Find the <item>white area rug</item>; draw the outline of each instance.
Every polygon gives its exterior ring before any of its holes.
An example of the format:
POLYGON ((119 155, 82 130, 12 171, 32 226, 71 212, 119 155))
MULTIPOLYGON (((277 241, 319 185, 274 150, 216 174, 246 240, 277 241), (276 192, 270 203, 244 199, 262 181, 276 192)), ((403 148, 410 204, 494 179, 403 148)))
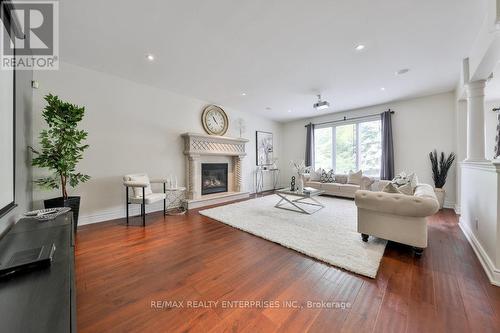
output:
POLYGON ((311 215, 303 214, 273 207, 279 200, 279 196, 272 195, 200 211, 201 214, 234 227, 279 244, 331 264, 353 272, 373 278, 376 276, 387 241, 371 237, 367 243, 363 242, 360 235, 356 230, 357 226, 357 212, 354 201, 328 197, 319 197, 318 201, 322 202, 326 207, 311 215))

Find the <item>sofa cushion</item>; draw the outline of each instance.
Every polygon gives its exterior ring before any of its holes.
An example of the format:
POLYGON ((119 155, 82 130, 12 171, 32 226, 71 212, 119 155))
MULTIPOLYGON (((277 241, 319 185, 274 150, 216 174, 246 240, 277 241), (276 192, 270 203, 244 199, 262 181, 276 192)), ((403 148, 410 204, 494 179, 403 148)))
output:
POLYGON ((336 174, 335 177, 335 181, 338 183, 343 184, 347 184, 348 180, 348 176, 344 174, 336 174))
POLYGON ((345 196, 351 197, 353 198, 356 191, 360 190, 360 186, 359 185, 349 184, 338 184, 339 189, 340 193, 341 194, 345 196))
POLYGON ((362 174, 362 170, 356 171, 358 172, 349 171, 348 178, 347 182, 348 184, 361 185, 363 175, 362 174))
POLYGON ((312 187, 316 189, 321 189, 322 187, 322 183, 318 181, 306 181, 305 184, 305 186, 310 187, 312 187))
POLYGON ((333 169, 327 172, 325 171, 327 170, 322 170, 321 178, 320 179, 321 183, 332 183, 335 181, 335 177, 333 169))
POLYGON ((327 191, 325 192, 329 192, 326 194, 339 194, 340 192, 340 187, 339 189, 340 184, 334 183, 323 183, 321 187, 321 189, 327 191))

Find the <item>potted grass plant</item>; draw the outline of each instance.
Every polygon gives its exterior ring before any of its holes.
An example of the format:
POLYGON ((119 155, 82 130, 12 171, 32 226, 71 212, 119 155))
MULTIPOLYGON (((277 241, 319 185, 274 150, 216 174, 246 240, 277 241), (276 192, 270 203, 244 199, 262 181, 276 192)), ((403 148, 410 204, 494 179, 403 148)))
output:
POLYGON ((76 167, 78 163, 83 157, 83 153, 89 146, 84 142, 88 134, 86 131, 78 129, 78 125, 84 116, 85 108, 63 101, 54 95, 48 94, 44 98, 47 103, 42 113, 44 119, 49 128, 42 130, 39 136, 40 144, 40 149, 36 149, 29 147, 33 154, 32 165, 37 167, 49 169, 53 174, 38 179, 34 182, 43 188, 52 189, 58 189, 62 192, 60 197, 44 200, 44 208, 66 207, 70 207, 73 213, 75 232, 78 222, 78 218, 80 203, 80 196, 68 196, 68 187, 75 187, 79 184, 90 180, 89 176, 76 171, 76 167))
POLYGON ((432 170, 435 189, 434 189, 441 209, 443 208, 446 194, 444 187, 445 186, 448 173, 455 160, 456 156, 454 153, 450 153, 446 158, 444 152, 441 152, 439 158, 436 150, 435 150, 431 152, 430 151, 429 156, 431 163, 432 170))

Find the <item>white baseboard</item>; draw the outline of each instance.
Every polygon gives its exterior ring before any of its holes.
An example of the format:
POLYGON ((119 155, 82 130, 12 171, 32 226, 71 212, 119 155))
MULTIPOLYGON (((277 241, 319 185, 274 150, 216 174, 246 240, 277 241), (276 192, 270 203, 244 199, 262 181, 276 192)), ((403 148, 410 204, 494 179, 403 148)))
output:
MULTIPOLYGON (((80 215, 78 223, 79 226, 84 225, 96 223, 103 222, 116 219, 125 218, 126 214, 125 207, 120 208, 106 211, 95 214, 85 215, 80 215)), ((146 206, 146 213, 150 213, 163 210, 163 201, 152 204, 146 206)), ((133 216, 140 215, 140 205, 130 205, 129 210, 129 216, 133 216)))
POLYGON ((478 240, 470 229, 467 224, 460 221, 459 226, 469 242, 480 262, 489 279, 490 283, 496 286, 500 286, 500 270, 495 266, 482 246, 478 240))
POLYGON ((449 201, 445 200, 443 207, 449 209, 455 209, 455 205, 456 206, 454 201, 449 201))
POLYGON ((455 204, 455 205, 454 209, 456 214, 459 215, 461 214, 461 206, 459 204, 455 204))

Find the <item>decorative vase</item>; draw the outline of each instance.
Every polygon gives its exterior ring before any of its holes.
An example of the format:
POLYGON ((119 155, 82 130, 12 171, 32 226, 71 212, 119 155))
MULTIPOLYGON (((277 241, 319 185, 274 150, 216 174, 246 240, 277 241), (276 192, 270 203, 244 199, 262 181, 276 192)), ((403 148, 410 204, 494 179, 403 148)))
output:
POLYGON ((434 189, 437 199, 438 200, 440 209, 443 209, 444 205, 445 195, 446 194, 444 189, 440 188, 436 188, 434 189))
POLYGON ((299 174, 297 188, 298 186, 298 192, 303 192, 304 188, 304 178, 303 174, 299 174))

